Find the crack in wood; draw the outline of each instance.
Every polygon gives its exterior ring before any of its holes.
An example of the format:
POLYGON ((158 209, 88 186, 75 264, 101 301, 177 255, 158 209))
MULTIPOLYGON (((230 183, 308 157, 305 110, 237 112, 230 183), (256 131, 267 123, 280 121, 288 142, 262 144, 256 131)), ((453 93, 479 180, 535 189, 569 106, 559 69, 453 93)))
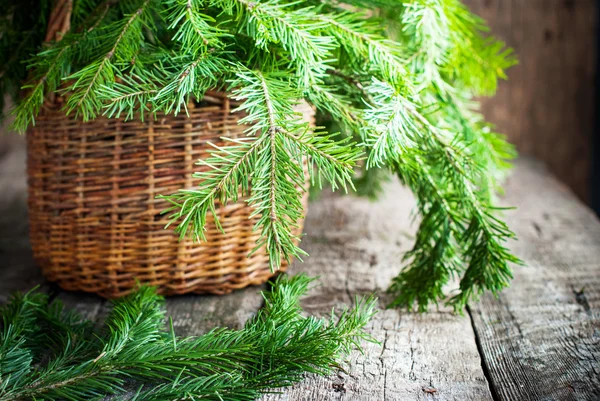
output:
POLYGON ((487 382, 489 390, 491 394, 493 401, 502 401, 495 387, 492 375, 488 365, 486 361, 486 355, 483 350, 481 340, 478 333, 477 327, 473 318, 473 312, 468 304, 466 307, 467 314, 470 321, 471 325, 473 331, 478 352, 480 356, 481 366, 487 382))

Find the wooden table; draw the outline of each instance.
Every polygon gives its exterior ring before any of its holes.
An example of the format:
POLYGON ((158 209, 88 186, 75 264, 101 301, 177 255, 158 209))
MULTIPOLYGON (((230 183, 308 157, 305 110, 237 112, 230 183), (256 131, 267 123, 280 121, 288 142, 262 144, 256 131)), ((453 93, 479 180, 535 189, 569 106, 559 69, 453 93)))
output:
MULTIPOLYGON (((355 352, 350 356, 347 370, 326 378, 307 377, 303 382, 279 395, 265 396, 267 400, 600 400, 600 223, 593 213, 535 162, 521 159, 508 185, 504 204, 518 206, 518 210, 507 214, 508 221, 521 240, 510 245, 529 266, 516 269, 513 285, 497 298, 485 295, 479 303, 472 303, 464 316, 456 316, 445 306, 422 315, 399 310, 381 310, 367 328, 382 345, 365 344, 365 355, 355 352)), ((382 199, 374 203, 348 196, 325 195, 310 206, 303 246, 311 255, 302 263, 296 263, 291 270, 321 276, 322 285, 312 291, 302 304, 310 314, 327 315, 333 307, 351 303, 355 295, 380 292, 382 308, 387 299, 384 290, 399 269, 401 256, 411 245, 415 228, 410 219, 413 200, 411 194, 397 183, 390 183, 382 199)), ((2 303, 11 291, 27 289, 38 283, 49 289, 32 262, 26 234, 24 195, 20 172, 7 172, 7 163, 0 162, 0 298, 2 303)), ((262 305, 256 288, 249 288, 227 296, 186 296, 170 298, 166 305, 179 335, 200 334, 217 325, 238 327, 262 305)), ((92 319, 101 319, 107 311, 108 303, 92 295, 58 292, 58 297, 92 319)))

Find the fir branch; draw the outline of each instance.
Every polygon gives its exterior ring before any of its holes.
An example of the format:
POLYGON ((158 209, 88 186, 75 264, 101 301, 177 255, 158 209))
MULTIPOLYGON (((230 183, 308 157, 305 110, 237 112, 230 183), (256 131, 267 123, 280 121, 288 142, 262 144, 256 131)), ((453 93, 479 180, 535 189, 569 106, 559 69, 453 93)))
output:
POLYGON ((58 42, 53 44, 48 48, 39 53, 27 67, 35 71, 38 76, 20 88, 27 91, 27 95, 17 103, 17 107, 11 112, 15 117, 11 128, 18 132, 24 132, 27 127, 35 124, 35 117, 39 112, 47 94, 57 91, 62 80, 70 73, 72 59, 80 56, 79 45, 87 40, 95 41, 94 36, 98 25, 104 21, 109 11, 113 1, 108 0, 96 7, 93 13, 86 18, 82 26, 86 28, 83 33, 68 33, 58 42))
MULTIPOLYGON (((293 114, 293 103, 279 101, 275 104, 273 96, 280 90, 292 90, 285 87, 285 83, 281 82, 276 79, 268 79, 258 70, 245 75, 242 79, 250 85, 246 89, 252 91, 256 97, 250 104, 245 104, 240 108, 250 110, 247 119, 264 119, 260 125, 265 129, 262 133, 269 143, 259 152, 252 180, 252 190, 249 202, 253 206, 260 217, 256 225, 262 229, 260 238, 255 249, 266 246, 272 271, 278 269, 283 258, 289 262, 293 256, 299 258, 304 252, 296 245, 300 240, 291 233, 303 212, 301 201, 304 179, 304 175, 301 165, 302 159, 290 157, 289 152, 284 147, 280 137, 285 131, 297 132, 305 128, 305 124, 289 119, 293 114)), ((245 91, 240 89, 238 96, 245 91)))
POLYGON ((119 61, 130 61, 142 42, 142 28, 145 20, 149 19, 149 6, 152 0, 144 0, 137 9, 126 19, 104 27, 104 43, 112 43, 111 47, 101 58, 97 59, 82 69, 68 77, 67 80, 75 82, 63 91, 71 94, 67 101, 66 109, 68 113, 74 111, 85 120, 94 119, 97 113, 103 106, 98 94, 100 88, 115 81, 114 65, 112 60, 114 56, 119 61))
POLYGON ((458 0, 446 0, 445 7, 445 12, 449 19, 449 29, 453 44, 453 48, 449 55, 445 71, 451 82, 458 81, 458 85, 471 90, 477 95, 492 95, 496 92, 498 80, 507 78, 505 70, 518 63, 511 49, 506 47, 505 43, 491 37, 486 33, 489 29, 483 20, 469 12, 468 8, 458 0))
POLYGON ((309 87, 315 76, 321 76, 327 67, 326 63, 335 44, 332 36, 315 33, 323 30, 326 26, 325 22, 318 19, 319 13, 312 7, 293 8, 303 1, 288 3, 277 0, 271 0, 260 2, 255 2, 248 0, 218 0, 217 3, 231 14, 235 13, 242 31, 255 39, 257 48, 268 49, 269 44, 280 44, 287 52, 290 58, 296 65, 300 82, 303 87, 309 87))
MULTIPOLYGON (((291 278, 279 278, 270 292, 264 294, 266 306, 240 330, 216 329, 200 337, 177 338, 174 333, 165 332, 163 300, 150 289, 142 288, 132 295, 116 301, 104 327, 98 334, 80 330, 81 325, 89 326, 90 322, 71 321, 71 315, 59 318, 65 323, 65 330, 57 331, 56 336, 65 336, 60 342, 68 344, 68 332, 87 333, 81 343, 91 344, 80 360, 68 360, 51 357, 35 372, 28 363, 12 365, 12 374, 4 376, 0 389, 0 400, 45 400, 64 399, 84 401, 100 399, 107 395, 115 395, 117 399, 129 399, 124 388, 125 381, 141 385, 133 400, 183 400, 206 399, 254 400, 271 388, 289 386, 301 380, 304 372, 326 374, 339 365, 340 356, 346 354, 362 340, 373 340, 362 330, 374 313, 375 298, 357 299, 357 307, 341 312, 338 318, 330 320, 303 317, 299 302, 312 280, 302 275, 291 278), (94 356, 93 349, 101 352, 94 356)), ((53 306, 43 294, 29 293, 22 297, 14 297, 7 310, 16 312, 4 314, 5 332, 13 332, 12 328, 45 323, 47 317, 62 308, 51 311, 53 306)), ((26 343, 26 349, 41 348, 44 338, 26 343)))
POLYGON ((352 141, 352 137, 348 137, 341 139, 337 139, 335 134, 330 134, 316 133, 310 130, 306 130, 300 137, 288 131, 281 132, 287 139, 286 144, 286 148, 291 149, 296 149, 297 153, 307 155, 310 164, 308 170, 311 175, 313 183, 317 180, 319 187, 322 187, 322 178, 329 182, 334 190, 341 188, 347 192, 348 186, 354 190, 352 179, 356 162, 360 159, 362 152, 352 141), (348 149, 352 150, 350 153, 348 149))
POLYGON ((226 32, 214 26, 216 20, 212 17, 201 12, 205 1, 193 0, 170 0, 171 7, 168 15, 166 19, 170 24, 169 29, 176 30, 173 37, 173 40, 180 43, 182 51, 193 56, 205 52, 210 48, 222 48, 224 44, 221 39, 231 35, 226 32))
POLYGON ((35 117, 39 112, 43 104, 46 94, 55 90, 58 86, 61 78, 68 69, 68 62, 71 46, 66 44, 66 40, 59 49, 50 49, 37 57, 47 57, 47 59, 41 59, 36 67, 45 69, 45 72, 37 79, 35 83, 26 84, 21 88, 29 91, 27 96, 19 101, 13 112, 15 118, 11 128, 18 132, 24 132, 28 126, 35 124, 35 117))
POLYGON ((230 63, 224 58, 225 53, 216 54, 214 51, 210 50, 199 54, 194 58, 184 57, 172 59, 167 67, 172 73, 163 80, 156 83, 161 88, 157 92, 150 100, 154 110, 177 114, 190 102, 190 95, 197 99, 201 99, 207 90, 217 87, 222 76, 227 75, 228 71, 231 67, 230 63))
POLYGON ((376 24, 357 13, 346 12, 334 14, 318 14, 319 21, 324 22, 327 28, 345 50, 362 63, 368 61, 368 69, 380 74, 381 78, 398 87, 403 87, 409 84, 406 78, 408 74, 398 46, 393 42, 384 38, 381 34, 380 24, 376 24))
POLYGON ((36 320, 37 307, 47 301, 46 296, 33 292, 24 295, 16 294, 11 298, 10 303, 1 309, 2 323, 2 330, 0 334, 0 392, 13 393, 18 387, 23 386, 32 370, 35 352, 39 350, 39 346, 35 341, 35 336, 40 332, 36 320))
POLYGON ((25 0, 19 1, 3 0, 0 4, 1 13, 0 18, 0 122, 3 122, 5 115, 5 100, 10 97, 15 104, 20 102, 21 93, 20 89, 23 83, 30 77, 25 60, 29 60, 33 54, 38 53, 45 35, 48 22, 48 15, 53 3, 48 0, 25 0))
POLYGON ((344 126, 344 128, 351 132, 359 132, 362 121, 360 115, 360 111, 352 103, 349 96, 337 93, 334 87, 315 80, 307 90, 306 93, 307 100, 319 110, 325 112, 336 121, 344 126))
POLYGON ((214 146, 215 150, 207 160, 199 160, 197 165, 210 167, 208 171, 194 174, 194 178, 199 179, 201 183, 197 189, 185 189, 171 195, 161 196, 172 204, 172 208, 168 209, 163 213, 173 212, 171 216, 171 223, 178 223, 176 230, 183 237, 189 233, 193 234, 196 240, 205 240, 205 233, 208 213, 210 212, 216 224, 220 227, 215 204, 218 200, 224 203, 237 201, 239 195, 249 194, 248 179, 252 171, 253 161, 256 156, 258 148, 262 146, 264 141, 262 137, 242 140, 227 140, 234 145, 223 147, 214 146))
POLYGON ((478 104, 469 99, 466 94, 455 94, 447 90, 444 95, 437 95, 439 109, 435 116, 435 125, 441 127, 446 127, 450 130, 461 134, 464 139, 470 157, 480 167, 478 176, 475 180, 477 185, 477 191, 484 199, 493 200, 495 193, 501 190, 501 184, 511 167, 510 161, 516 156, 514 147, 507 142, 504 137, 494 132, 493 127, 485 122, 477 110, 478 104))
POLYGON ((479 294, 484 289, 497 292, 506 286, 511 273, 508 264, 519 261, 500 243, 515 236, 506 225, 493 216, 493 207, 475 191, 478 166, 455 144, 449 144, 445 135, 417 110, 417 106, 407 100, 389 85, 375 81, 369 91, 373 104, 372 109, 380 112, 367 111, 364 118, 370 124, 365 135, 367 142, 373 149, 371 163, 394 162, 397 174, 415 193, 419 200, 419 211, 423 217, 413 250, 405 256, 412 262, 394 281, 389 291, 397 296, 391 305, 405 305, 410 307, 416 300, 420 310, 426 310, 429 303, 443 298, 442 288, 451 277, 459 275, 462 271, 456 255, 463 256, 469 263, 460 285, 461 292, 450 301, 457 311, 461 310, 470 296, 479 294))
POLYGON ((467 88, 477 94, 491 94, 495 92, 499 78, 507 78, 503 71, 516 63, 511 50, 506 48, 504 43, 482 35, 487 29, 481 18, 476 17, 458 0, 442 0, 438 1, 420 0, 411 0, 403 5, 400 20, 403 40, 415 56, 408 65, 420 81, 420 87, 437 86, 438 90, 444 88, 446 82, 451 82, 452 86, 467 88))
MULTIPOLYGON (((344 188, 350 183, 353 167, 361 152, 348 140, 335 141, 332 136, 315 134, 309 130, 307 124, 299 119, 292 108, 301 94, 278 75, 241 69, 231 84, 236 100, 244 100, 238 110, 246 112, 247 116, 240 120, 240 124, 251 123, 247 134, 257 138, 237 142, 235 147, 222 148, 204 163, 219 172, 200 173, 195 177, 203 180, 198 190, 181 191, 170 198, 174 206, 172 210, 180 208, 180 212, 172 215, 173 221, 182 219, 177 228, 182 234, 192 229, 197 239, 203 239, 207 212, 214 210, 214 203, 218 198, 223 202, 237 199, 239 188, 251 197, 247 200, 255 209, 254 215, 259 216, 255 229, 261 229, 261 236, 255 249, 265 246, 269 255, 272 269, 277 269, 283 259, 289 260, 304 253, 296 244, 300 240, 291 233, 303 212, 301 199, 305 190, 304 186, 303 157, 308 158, 310 166, 315 166, 334 188, 340 186, 344 188), (248 177, 251 177, 252 189, 249 190, 248 177)), ((212 213, 218 223, 218 217, 212 213)))

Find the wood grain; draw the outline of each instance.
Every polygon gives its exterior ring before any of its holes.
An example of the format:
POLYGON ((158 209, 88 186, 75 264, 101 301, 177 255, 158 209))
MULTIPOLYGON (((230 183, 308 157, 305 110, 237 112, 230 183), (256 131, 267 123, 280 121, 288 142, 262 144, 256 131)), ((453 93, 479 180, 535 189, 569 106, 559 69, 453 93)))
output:
POLYGON ((600 223, 595 215, 543 169, 539 164, 522 161, 507 187, 506 204, 518 205, 519 211, 508 215, 509 224, 517 233, 519 240, 512 245, 513 249, 529 266, 516 269, 513 284, 496 299, 486 295, 480 303, 472 304, 470 310, 486 366, 489 371, 494 391, 500 400, 600 400, 600 223))
POLYGON ((259 291, 266 286, 251 286, 226 296, 204 295, 186 295, 167 298, 167 314, 172 317, 174 329, 178 335, 201 335, 216 327, 226 327, 234 329, 240 329, 248 319, 254 315, 263 304, 263 299, 259 291))
POLYGON ((589 200, 592 155, 591 150, 594 131, 596 69, 597 1, 591 0, 463 0, 471 9, 490 23, 492 33, 505 41, 514 48, 520 61, 519 65, 509 70, 509 81, 501 83, 497 96, 483 101, 483 113, 526 155, 532 155, 547 163, 553 173, 563 180, 585 201, 589 200))

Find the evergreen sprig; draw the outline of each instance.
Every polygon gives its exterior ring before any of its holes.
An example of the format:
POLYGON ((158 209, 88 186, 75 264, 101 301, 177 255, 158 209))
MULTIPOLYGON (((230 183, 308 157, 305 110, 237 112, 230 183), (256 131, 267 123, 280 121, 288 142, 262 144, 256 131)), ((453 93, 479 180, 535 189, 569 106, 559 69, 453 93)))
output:
POLYGON ((318 173, 312 177, 327 179, 335 187, 340 186, 345 189, 351 183, 352 169, 359 155, 359 148, 348 143, 348 139, 335 140, 332 136, 315 132, 293 109, 300 95, 297 88, 291 87, 284 74, 267 74, 241 68, 236 78, 229 83, 235 100, 244 101, 237 110, 245 112, 246 116, 239 123, 249 123, 248 138, 232 141, 233 145, 225 148, 217 148, 213 156, 198 163, 209 168, 206 172, 197 173, 194 177, 201 181, 200 189, 184 190, 175 196, 168 197, 174 204, 174 221, 183 219, 178 228, 182 235, 191 230, 202 238, 208 212, 218 222, 215 204, 218 200, 224 203, 237 200, 239 193, 250 196, 248 202, 254 207, 259 218, 257 225, 262 231, 261 238, 257 244, 256 249, 266 246, 272 268, 277 268, 283 259, 290 261, 292 257, 298 258, 304 253, 297 245, 299 238, 291 234, 303 212, 301 201, 304 189, 303 157, 308 157, 311 167, 308 171, 318 173))
POLYGON ((34 291, 22 295, 16 294, 1 311, 3 319, 0 337, 0 400, 98 400, 110 395, 115 399, 150 400, 253 400, 275 388, 288 386, 301 380, 306 372, 324 375, 339 367, 341 358, 354 347, 360 347, 360 340, 372 340, 363 329, 374 313, 376 298, 356 299, 356 306, 326 320, 303 316, 298 300, 307 292, 312 279, 299 275, 291 278, 283 276, 277 279, 272 290, 264 293, 265 305, 241 330, 217 328, 202 336, 181 338, 175 335, 172 324, 166 325, 163 300, 152 288, 142 287, 133 294, 115 301, 112 310, 101 329, 91 330, 92 324, 65 310, 58 301, 50 302, 47 295, 34 291), (57 345, 49 350, 47 344, 57 345))
POLYGON ((150 118, 156 113, 186 113, 189 102, 201 101, 207 90, 225 90, 241 105, 237 110, 247 114, 239 123, 248 125, 245 138, 226 138, 228 145, 214 148, 211 157, 199 162, 198 187, 164 195, 171 203, 170 213, 177 230, 203 241, 210 215, 218 222, 215 204, 235 201, 243 195, 254 208, 258 221, 255 229, 262 234, 256 248, 266 247, 274 270, 284 261, 304 255, 293 232, 303 214, 301 199, 305 190, 303 165, 308 165, 314 183, 329 182, 333 188, 347 189, 357 182, 359 192, 372 196, 380 190, 388 169, 412 189, 418 199, 419 229, 415 246, 405 259, 406 266, 389 290, 396 296, 393 305, 415 306, 422 310, 447 297, 444 287, 452 278, 460 278, 459 292, 448 301, 458 309, 485 289, 496 293, 509 284, 511 263, 519 261, 506 249, 506 241, 514 236, 499 217, 494 198, 515 152, 481 117, 474 96, 492 94, 515 59, 503 43, 489 36, 485 23, 457 0, 135 0, 124 2, 105 0, 73 0, 72 29, 59 42, 47 43, 29 63, 30 79, 25 86, 26 93, 16 108, 15 128, 22 130, 34 123, 46 95, 57 91, 66 98, 65 111, 88 120, 102 114, 112 117, 150 118), (335 130, 311 129, 293 109, 303 100, 314 106, 335 130), (352 172, 361 169, 361 178, 353 181, 352 172))

